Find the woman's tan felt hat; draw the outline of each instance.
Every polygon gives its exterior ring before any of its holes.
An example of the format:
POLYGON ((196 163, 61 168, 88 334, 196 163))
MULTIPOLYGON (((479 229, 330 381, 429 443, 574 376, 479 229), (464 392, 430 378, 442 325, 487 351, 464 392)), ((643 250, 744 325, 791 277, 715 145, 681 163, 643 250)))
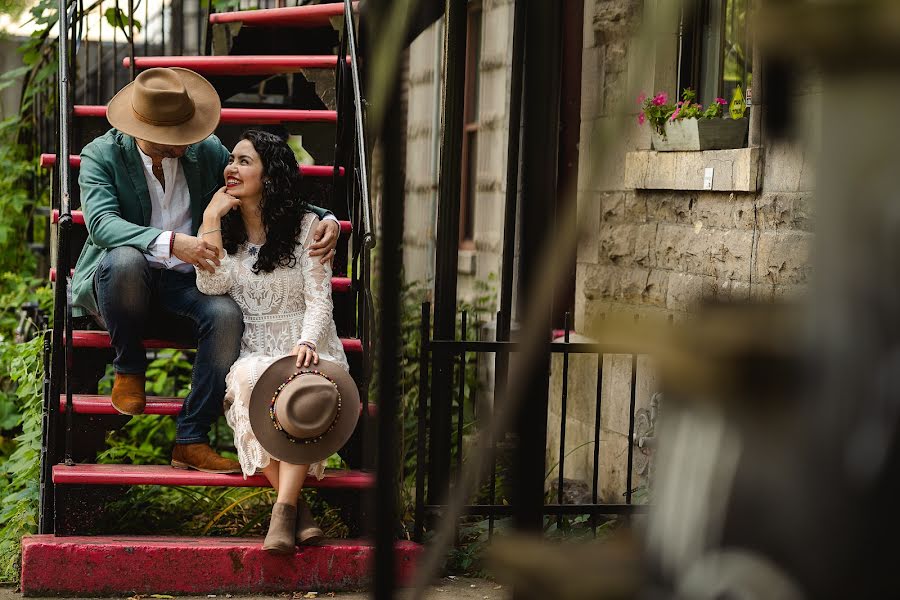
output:
POLYGON ((107 107, 107 119, 113 127, 136 138, 163 145, 190 145, 206 139, 217 127, 221 112, 221 104, 218 94, 211 84, 199 74, 185 68, 152 68, 142 72, 111 99, 107 107))
POLYGON ((264 449, 275 459, 294 464, 309 464, 326 459, 342 447, 354 432, 360 413, 360 396, 353 378, 338 364, 321 358, 317 365, 297 369, 295 356, 289 355, 276 360, 262 373, 252 391, 249 407, 251 429, 264 449))

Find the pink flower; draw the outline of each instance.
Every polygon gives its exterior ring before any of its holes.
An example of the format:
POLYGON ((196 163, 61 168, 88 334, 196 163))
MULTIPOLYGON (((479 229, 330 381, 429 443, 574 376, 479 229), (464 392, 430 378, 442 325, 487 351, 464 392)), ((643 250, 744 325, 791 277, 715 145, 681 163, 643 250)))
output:
POLYGON ((642 111, 638 116, 638 121, 639 125, 643 125, 646 121, 646 117, 644 113, 642 111))
POLYGON ((654 97, 653 101, 653 105, 658 106, 662 106, 668 102, 668 95, 664 92, 660 92, 654 97))
POLYGON ((647 96, 645 93, 641 93, 638 97, 637 102, 639 105, 643 105, 646 100, 647 96))
POLYGON ((728 104, 728 102, 724 99, 720 97, 719 97, 714 101, 719 105, 724 106, 728 104))
POLYGON ((684 103, 681 101, 680 100, 677 104, 677 106, 682 107, 684 103))
POLYGON ((679 109, 676 109, 671 118, 671 121, 674 122, 677 118, 679 115, 681 111, 680 107, 679 109))

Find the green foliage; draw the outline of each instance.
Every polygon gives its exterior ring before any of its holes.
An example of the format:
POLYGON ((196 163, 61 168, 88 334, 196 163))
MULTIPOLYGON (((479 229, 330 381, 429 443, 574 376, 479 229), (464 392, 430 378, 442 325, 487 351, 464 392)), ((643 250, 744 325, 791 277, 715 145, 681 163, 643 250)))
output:
MULTIPOLYGON (((140 32, 142 28, 141 22, 128 15, 123 9, 116 7, 111 7, 104 12, 104 16, 107 21, 112 27, 117 28, 124 33, 126 41, 131 41, 130 24, 136 32, 140 32)), ((137 6, 134 11, 137 12, 137 6)))
MULTIPOLYGON (((101 523, 90 532, 95 535, 128 533, 133 535, 236 536, 260 536, 266 533, 276 493, 270 488, 175 487, 142 486, 129 489, 122 498, 108 505, 101 523)), ((344 537, 349 533, 337 509, 328 504, 316 490, 304 490, 304 497, 310 505, 326 537, 344 537)))
POLYGON ((33 271, 35 263, 34 257, 27 245, 24 234, 33 217, 35 205, 35 196, 31 186, 35 171, 34 161, 26 158, 25 149, 20 146, 0 144, 0 188, 3 192, 0 196, 0 272, 12 272, 33 271))
MULTIPOLYGON (((422 305, 429 297, 430 291, 420 282, 404 284, 401 290, 401 320, 399 333, 401 344, 400 367, 400 387, 401 393, 399 422, 401 439, 398 455, 401 465, 400 478, 400 513, 403 526, 409 533, 414 520, 416 457, 416 443, 418 436, 418 409, 419 401, 422 305)), ((493 276, 486 282, 477 282, 475 296, 471 301, 459 303, 456 331, 461 332, 461 313, 467 312, 466 338, 470 340, 479 338, 481 328, 490 312, 495 296, 492 286, 493 276)), ((478 389, 477 368, 477 355, 470 353, 466 355, 463 379, 464 400, 463 407, 463 439, 473 431, 475 424, 475 397, 478 389)), ((454 369, 452 428, 454 437, 458 429, 458 404, 460 384, 459 358, 454 369)), ((455 465, 460 462, 455 436, 451 451, 451 463, 455 465)), ((378 381, 373 381, 372 388, 377 391, 378 381)))
POLYGON ((4 498, 0 518, 0 581, 8 582, 17 580, 21 536, 36 532, 39 489, 39 468, 40 462, 43 366, 42 358, 43 340, 41 335, 26 343, 15 344, 5 340, 0 343, 0 362, 3 366, 4 390, 0 406, 7 406, 7 416, 0 431, 0 442, 3 448, 3 460, 0 464, 0 497, 4 498), (10 404, 15 412, 10 414, 10 404))
POLYGON ((16 20, 27 7, 29 3, 25 0, 0 0, 0 15, 7 15, 16 20))

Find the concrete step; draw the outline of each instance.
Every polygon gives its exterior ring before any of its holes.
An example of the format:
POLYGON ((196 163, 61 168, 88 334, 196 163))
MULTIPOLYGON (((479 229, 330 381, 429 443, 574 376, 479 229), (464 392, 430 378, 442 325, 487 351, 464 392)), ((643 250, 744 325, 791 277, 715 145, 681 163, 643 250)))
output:
MULTIPOLYGON (((25 596, 121 596, 159 594, 272 594, 302 590, 314 590, 320 592, 353 590, 365 587, 370 580, 374 548, 361 540, 329 540, 319 546, 299 548, 294 555, 276 556, 263 551, 260 538, 160 537, 127 536, 101 537, 58 537, 51 535, 26 536, 22 541, 21 590, 25 596)), ((422 547, 406 540, 395 543, 397 583, 402 586, 411 583, 415 565, 422 552, 422 547)))

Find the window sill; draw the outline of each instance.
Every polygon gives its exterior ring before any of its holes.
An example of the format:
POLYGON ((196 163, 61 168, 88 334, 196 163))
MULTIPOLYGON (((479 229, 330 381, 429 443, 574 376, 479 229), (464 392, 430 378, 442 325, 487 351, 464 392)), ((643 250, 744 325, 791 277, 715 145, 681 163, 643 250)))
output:
POLYGON ((759 189, 761 148, 741 148, 743 149, 688 152, 635 151, 627 154, 625 168, 625 188, 630 189, 702 191, 755 192, 759 189), (711 185, 707 181, 707 171, 713 169, 711 185))

